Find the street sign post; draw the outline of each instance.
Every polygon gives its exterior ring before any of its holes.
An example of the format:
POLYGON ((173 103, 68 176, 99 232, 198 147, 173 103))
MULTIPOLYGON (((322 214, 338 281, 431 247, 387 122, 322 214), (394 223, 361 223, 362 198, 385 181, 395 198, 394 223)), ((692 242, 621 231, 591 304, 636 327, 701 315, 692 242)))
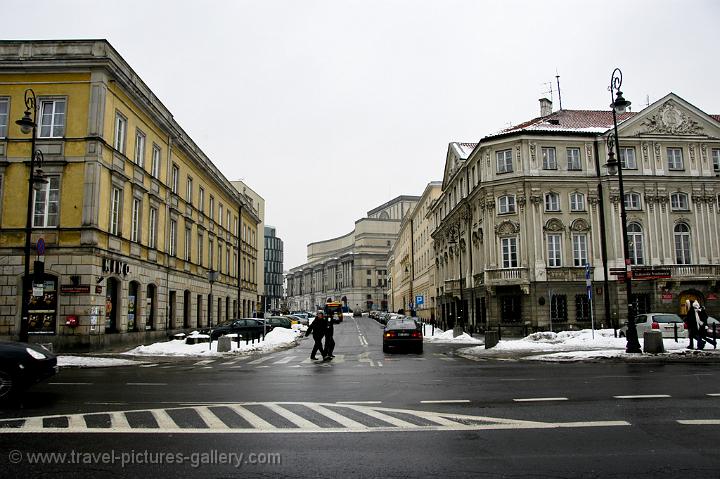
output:
POLYGON ((592 288, 591 271, 591 267, 589 263, 586 263, 585 268, 586 285, 587 295, 589 301, 589 305, 591 322, 591 331, 592 337, 594 340, 594 322, 593 305, 592 288))

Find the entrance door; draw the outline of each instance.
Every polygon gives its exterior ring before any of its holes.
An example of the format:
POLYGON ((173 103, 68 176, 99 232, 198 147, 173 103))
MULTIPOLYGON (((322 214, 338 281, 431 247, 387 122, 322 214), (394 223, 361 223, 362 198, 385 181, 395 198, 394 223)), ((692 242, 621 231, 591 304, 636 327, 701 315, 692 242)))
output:
POLYGON ((504 296, 500 298, 501 322, 505 323, 520 322, 522 317, 521 314, 521 296, 504 296))
POLYGON ((686 300, 689 300, 691 304, 695 301, 697 301, 701 304, 703 303, 702 299, 698 293, 687 291, 680 294, 678 298, 679 298, 679 310, 678 314, 684 318, 687 313, 686 304, 686 300))
POLYGON ((107 278, 105 313, 105 333, 117 333, 118 300, 118 281, 114 278, 107 278))
POLYGON ((185 329, 190 328, 191 304, 191 293, 188 289, 184 293, 184 305, 183 326, 185 329))

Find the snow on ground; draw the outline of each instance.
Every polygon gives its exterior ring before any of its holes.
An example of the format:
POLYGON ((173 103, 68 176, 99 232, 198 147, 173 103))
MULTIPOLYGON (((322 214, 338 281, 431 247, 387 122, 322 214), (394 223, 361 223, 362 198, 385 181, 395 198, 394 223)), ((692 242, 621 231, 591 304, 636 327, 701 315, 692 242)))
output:
POLYGON ((124 366, 143 364, 145 362, 126 359, 107 358, 88 356, 70 356, 61 355, 57 357, 57 364, 61 367, 82 367, 86 368, 91 367, 101 367, 124 366))
MULTIPOLYGON (((264 340, 246 343, 241 339, 239 347, 236 341, 231 342, 232 351, 228 353, 221 353, 217 352, 218 340, 211 343, 186 344, 184 340, 175 340, 154 343, 146 346, 139 346, 122 354, 137 356, 211 356, 238 353, 263 352, 270 352, 296 344, 302 338, 303 334, 300 328, 287 329, 283 328, 276 328, 265 336, 264 340)), ((194 333, 189 336, 198 337, 207 336, 194 333)))
POLYGON ((464 333, 457 337, 453 337, 453 330, 442 331, 439 327, 434 329, 434 334, 431 326, 425 325, 423 337, 425 342, 440 343, 461 343, 465 344, 470 343, 478 343, 483 344, 482 340, 474 338, 466 333, 464 333))
MULTIPOLYGON (((486 349, 482 346, 475 347, 458 350, 458 354, 476 357, 520 357, 530 360, 553 361, 576 361, 588 359, 607 358, 635 358, 643 355, 625 353, 627 342, 626 338, 615 338, 613 329, 594 330, 594 338, 592 330, 563 331, 558 333, 550 332, 544 332, 534 333, 522 339, 501 340, 494 348, 486 349)), ((687 338, 679 338, 677 343, 673 338, 664 338, 664 345, 666 352, 660 355, 687 355, 687 338)), ((641 347, 643 346, 643 337, 639 338, 641 347)), ((705 349, 706 353, 710 353, 711 349, 705 349)))

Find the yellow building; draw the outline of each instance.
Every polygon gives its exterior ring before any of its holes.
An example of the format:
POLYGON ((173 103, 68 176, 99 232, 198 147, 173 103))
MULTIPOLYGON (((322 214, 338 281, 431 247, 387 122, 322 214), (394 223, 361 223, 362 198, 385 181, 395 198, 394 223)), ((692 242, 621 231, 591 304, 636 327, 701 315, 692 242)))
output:
POLYGON ((257 263, 257 213, 175 121, 173 116, 106 40, 73 40, 69 41, 0 41, 0 338, 17 338, 20 332, 26 222, 32 134, 24 134, 15 122, 24 115, 26 90, 34 92, 37 111, 29 110, 37 125, 36 149, 44 155, 40 169, 47 180, 33 196, 31 273, 36 259, 44 261, 44 277, 28 290, 29 315, 28 328, 32 341, 53 342, 56 348, 98 347, 119 342, 140 342, 167 336, 168 331, 200 327, 233 317, 254 314, 254 304, 238 302, 243 290, 258 289, 251 273, 239 275, 242 264, 257 263), (238 243, 241 224, 244 232, 240 249, 238 243))

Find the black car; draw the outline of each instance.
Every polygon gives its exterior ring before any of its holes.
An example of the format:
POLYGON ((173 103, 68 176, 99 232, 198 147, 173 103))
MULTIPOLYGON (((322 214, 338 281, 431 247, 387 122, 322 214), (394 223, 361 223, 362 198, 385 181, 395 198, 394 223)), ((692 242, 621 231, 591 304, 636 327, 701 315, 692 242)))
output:
POLYGON ((57 359, 55 355, 40 345, 16 342, 0 342, 0 402, 42 380, 52 376, 58 372, 57 359))
POLYGON ((417 324, 412 318, 395 318, 388 321, 383 331, 383 352, 389 352, 392 350, 409 349, 417 353, 422 353, 423 349, 423 337, 421 329, 418 329, 417 324))
POLYGON ((283 328, 292 329, 292 322, 290 318, 282 316, 272 316, 264 320, 269 331, 277 327, 283 328))
POLYGON ((264 326, 262 320, 249 318, 245 319, 236 319, 223 322, 217 325, 201 329, 200 333, 209 335, 212 340, 216 340, 221 336, 229 334, 240 334, 241 338, 250 337, 259 337, 263 334, 264 326))

